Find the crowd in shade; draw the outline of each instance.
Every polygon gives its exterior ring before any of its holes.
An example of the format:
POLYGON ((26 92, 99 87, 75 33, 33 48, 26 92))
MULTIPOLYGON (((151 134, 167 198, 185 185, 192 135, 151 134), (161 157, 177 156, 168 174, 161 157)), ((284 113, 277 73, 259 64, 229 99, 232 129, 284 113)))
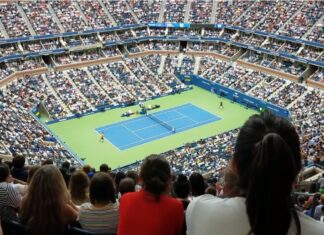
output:
POLYGON ((87 29, 86 23, 82 17, 81 13, 76 7, 76 6, 69 1, 50 1, 49 4, 54 11, 61 24, 65 30, 66 31, 81 31, 87 29))
POLYGON ((186 10, 186 6, 188 2, 187 0, 168 0, 170 1, 166 1, 164 13, 164 22, 184 22, 184 19, 186 10))
POLYGON ((53 113, 56 108, 58 115, 64 115, 64 111, 60 112, 62 109, 55 99, 53 100, 49 93, 44 81, 41 80, 41 77, 33 76, 11 83, 6 90, 1 90, 0 109, 1 107, 1 141, 10 152, 14 155, 24 157, 29 165, 36 165, 42 162, 50 159, 58 165, 67 160, 74 164, 78 165, 79 164, 69 152, 41 125, 30 115, 29 110, 35 105, 42 101, 44 101, 49 111, 53 113))
POLYGON ((268 12, 275 7, 276 3, 275 1, 261 1, 253 4, 248 12, 245 12, 239 20, 235 23, 234 24, 241 26, 245 28, 254 28, 261 19, 263 19, 265 11, 266 12, 268 12))
POLYGON ((105 13, 102 7, 99 3, 98 1, 79 1, 78 3, 85 17, 88 27, 92 28, 93 29, 97 29, 110 27, 112 26, 112 22, 110 21, 108 17, 105 13))
POLYGON ((15 61, 9 62, 5 64, 4 65, 0 72, 0 79, 3 79, 16 72, 20 71, 37 69, 38 68, 45 67, 45 65, 40 61, 42 60, 22 60, 18 61, 15 61))
POLYGON ((131 8, 140 22, 157 22, 159 17, 161 6, 161 1, 157 0, 152 1, 150 0, 137 0, 133 1, 130 1, 129 4, 131 8))
POLYGON ((211 23, 211 17, 213 1, 209 0, 204 0, 200 1, 195 1, 191 3, 191 7, 190 18, 191 16, 190 22, 195 23, 211 23))
POLYGON ((267 14, 266 17, 261 20, 258 24, 257 29, 261 30, 262 31, 266 31, 272 33, 276 33, 293 15, 302 5, 304 1, 281 1, 274 6, 271 11, 271 14, 267 14))
POLYGON ((55 34, 60 33, 60 29, 56 23, 53 19, 47 6, 46 2, 37 1, 37 2, 28 1, 24 1, 20 3, 23 5, 21 5, 32 27, 36 33, 36 34, 40 35, 49 34, 55 34))
MULTIPOLYGON (((287 23, 283 29, 278 31, 280 35, 292 36, 290 37, 300 38, 320 19, 323 14, 324 4, 322 1, 312 1, 304 5, 300 12, 293 16, 293 18, 287 23)), ((309 38, 312 39, 312 37, 309 38)))
MULTIPOLYGON (((193 23, 223 23, 229 25, 234 25, 299 38, 304 38, 308 40, 322 42, 323 27, 320 21, 323 10, 323 1, 311 1, 307 4, 303 4, 302 0, 286 1, 263 1, 259 2, 243 1, 221 1, 201 0, 192 2, 173 0, 163 2, 158 0, 151 1, 147 0, 125 1, 118 0, 110 1, 105 0, 101 1, 78 1, 48 2, 39 1, 35 2, 22 2, 4 3, 0 5, 0 12, 1 20, 9 37, 15 37, 28 36, 35 33, 40 35, 45 34, 53 34, 71 31, 81 31, 111 27, 117 25, 127 25, 141 23, 148 23, 157 22, 162 16, 163 22, 183 22, 185 21, 193 23), (218 9, 213 13, 213 8, 218 9)), ((0 37, 6 37, 1 31, 0 37)))
POLYGON ((222 1, 217 3, 217 7, 221 10, 216 14, 216 18, 215 23, 233 24, 239 17, 242 14, 252 5, 252 2, 248 1, 232 1, 234 2, 226 1, 222 1))
POLYGON ((125 168, 112 171, 110 167, 103 162, 97 170, 89 165, 75 166, 68 161, 54 162, 49 159, 36 166, 28 166, 24 157, 16 155, 11 162, 0 162, 0 214, 5 234, 10 228, 10 221, 17 221, 31 234, 61 234, 76 228, 95 233, 126 234, 172 234, 176 235, 189 234, 240 234, 244 231, 256 234, 285 234, 289 231, 318 235, 322 233, 324 226, 324 174, 319 176, 307 189, 296 185, 291 187, 303 166, 298 135, 293 125, 286 119, 277 117, 269 112, 250 116, 241 128, 193 143, 160 155, 151 155, 137 163, 137 167, 132 169, 125 168), (201 168, 211 169, 213 174, 201 174, 201 168), (298 225, 293 227, 291 220, 298 225), (233 220, 238 222, 232 227, 233 220), (213 218, 212 224, 207 218, 213 218), (254 213, 258 213, 257 221, 254 213))
POLYGON ((22 16, 19 14, 17 6, 14 4, 9 3, 5 4, 1 4, 0 7, 0 11, 1 21, 5 28, 10 38, 11 37, 18 37, 29 36, 31 35, 29 29, 28 31, 27 25, 22 16))
POLYGON ((127 2, 128 1, 123 1, 113 0, 109 1, 105 0, 107 1, 103 1, 105 5, 110 14, 113 18, 117 25, 129 25, 136 24, 137 22, 135 18, 133 17, 132 13, 133 13, 127 2))

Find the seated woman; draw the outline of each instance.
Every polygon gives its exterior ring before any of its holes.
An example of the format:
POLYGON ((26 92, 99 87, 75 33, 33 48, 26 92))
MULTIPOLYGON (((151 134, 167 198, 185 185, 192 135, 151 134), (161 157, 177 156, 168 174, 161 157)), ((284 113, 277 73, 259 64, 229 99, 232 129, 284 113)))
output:
POLYGON ((202 196, 192 201, 189 205, 186 212, 187 228, 187 235, 197 234, 202 235, 223 235, 227 234, 234 235, 250 234, 259 235, 310 235, 318 235, 323 234, 324 224, 316 221, 301 213, 297 213, 292 202, 291 193, 292 186, 301 168, 301 161, 299 137, 294 127, 288 120, 274 116, 269 111, 258 115, 251 116, 241 129, 237 138, 231 164, 232 172, 236 174, 235 186, 239 189, 232 191, 231 198, 223 199, 207 195, 202 196), (233 195, 236 190, 239 194, 233 195))
POLYGON ((85 203, 80 206, 78 220, 81 225, 83 229, 94 232, 99 233, 116 233, 117 229, 118 219, 119 215, 118 208, 115 197, 115 189, 114 182, 108 173, 100 172, 94 175, 91 180, 90 185, 90 203, 85 203))
POLYGON ((2 220, 6 221, 13 220, 17 220, 16 212, 18 209, 20 205, 21 201, 21 196, 19 192, 15 188, 14 184, 11 184, 14 180, 12 176, 10 174, 10 170, 7 164, 0 164, 0 215, 2 219, 2 220))
POLYGON ((88 175, 83 171, 77 171, 72 174, 69 184, 69 189, 71 197, 72 202, 76 205, 78 206, 86 202, 89 202, 89 189, 90 181, 88 175))
POLYGON ((42 234, 52 235, 63 234, 68 224, 75 222, 77 215, 77 209, 70 200, 69 193, 62 175, 56 167, 52 165, 44 165, 34 173, 32 180, 30 181, 26 196, 23 198, 19 215, 21 222, 26 225, 29 234, 38 235, 44 235, 42 234))
POLYGON ((118 235, 177 235, 181 234, 181 231, 184 220, 184 210, 182 204, 179 200, 173 198, 169 195, 171 187, 171 172, 169 164, 164 158, 156 155, 152 155, 147 157, 142 164, 140 174, 140 182, 142 180, 143 188, 140 192, 127 193, 122 196, 120 202, 120 219, 118 227, 118 235))

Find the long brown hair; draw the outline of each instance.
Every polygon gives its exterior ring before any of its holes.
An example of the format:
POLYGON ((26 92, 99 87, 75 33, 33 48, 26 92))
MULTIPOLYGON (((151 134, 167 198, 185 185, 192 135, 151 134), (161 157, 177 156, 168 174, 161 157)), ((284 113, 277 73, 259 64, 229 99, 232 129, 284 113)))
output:
POLYGON ((251 229, 249 234, 260 235, 286 235, 292 223, 296 225, 295 235, 300 235, 301 231, 300 222, 291 198, 291 193, 292 185, 297 175, 301 168, 301 159, 299 138, 294 127, 288 120, 281 118, 275 116, 269 112, 265 112, 260 115, 254 115, 243 125, 238 136, 235 147, 234 160, 236 160, 238 173, 238 185, 242 193, 246 198, 246 207, 251 229))
POLYGON ((83 171, 78 171, 74 173, 73 173, 70 179, 69 185, 69 189, 71 196, 72 201, 77 205, 79 205, 85 202, 89 201, 89 189, 90 181, 88 175, 83 171))
POLYGON ((27 230, 30 234, 37 235, 41 235, 45 234, 49 235, 64 234, 65 226, 63 219, 63 209, 69 200, 69 194, 64 180, 59 170, 54 165, 45 165, 36 171, 30 183, 26 196, 23 198, 20 213, 21 222, 27 226, 27 230))

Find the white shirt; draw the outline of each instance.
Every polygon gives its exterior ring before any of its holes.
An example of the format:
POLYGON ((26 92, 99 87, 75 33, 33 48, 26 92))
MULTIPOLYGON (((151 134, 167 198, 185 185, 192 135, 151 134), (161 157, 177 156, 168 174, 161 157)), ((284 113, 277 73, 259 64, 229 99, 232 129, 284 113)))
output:
MULTIPOLYGON (((187 230, 187 235, 246 235, 250 231, 250 227, 248 218, 246 211, 245 198, 239 197, 224 199, 218 198, 211 195, 204 195, 193 200, 189 205, 186 212, 187 230)), ((324 223, 319 222, 299 212, 299 217, 301 225, 301 235, 324 235, 324 223)), ((295 227, 293 224, 289 230, 288 235, 295 235, 295 227)))

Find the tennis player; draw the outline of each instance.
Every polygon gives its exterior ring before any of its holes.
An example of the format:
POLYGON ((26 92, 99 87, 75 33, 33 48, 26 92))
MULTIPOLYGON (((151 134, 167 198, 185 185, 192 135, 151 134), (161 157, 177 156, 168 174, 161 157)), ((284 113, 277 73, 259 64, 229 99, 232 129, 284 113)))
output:
POLYGON ((224 109, 223 103, 224 102, 220 101, 219 108, 224 109))
POLYGON ((102 144, 104 141, 104 134, 102 133, 100 133, 100 140, 99 140, 102 144))

